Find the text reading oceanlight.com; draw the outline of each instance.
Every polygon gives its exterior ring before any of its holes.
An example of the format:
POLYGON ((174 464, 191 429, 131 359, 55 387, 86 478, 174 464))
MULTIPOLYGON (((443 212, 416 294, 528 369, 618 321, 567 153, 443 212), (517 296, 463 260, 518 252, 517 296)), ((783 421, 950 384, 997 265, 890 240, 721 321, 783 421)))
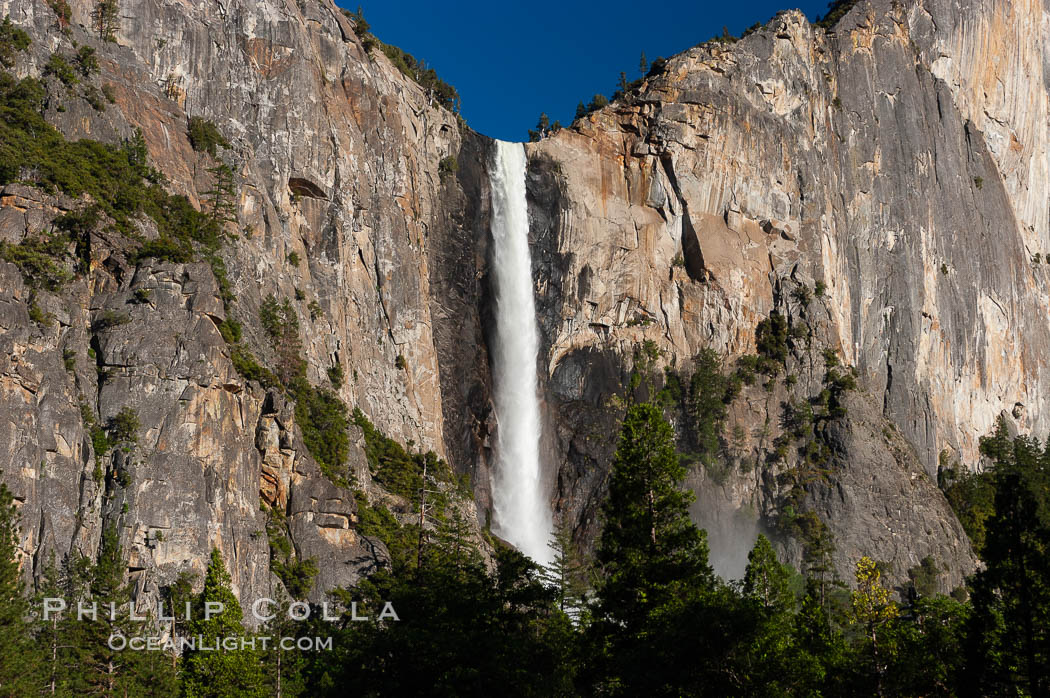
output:
MULTIPOLYGON (((201 636, 176 637, 172 634, 153 636, 130 636, 117 632, 108 637, 108 646, 115 651, 131 650, 138 651, 210 651, 267 650, 275 647, 283 650, 318 651, 331 650, 332 637, 314 637, 234 636, 205 638, 201 636)), ((128 621, 144 623, 151 620, 162 622, 189 621, 193 619, 192 603, 186 602, 182 617, 176 618, 174 611, 168 616, 163 601, 158 601, 156 616, 140 614, 134 601, 122 606, 79 601, 75 610, 77 621, 97 621, 100 617, 115 621, 121 608, 126 608, 128 621)), ((255 601, 250 608, 252 616, 262 624, 276 618, 279 604, 272 599, 262 598, 255 601)), ((306 602, 294 602, 288 605, 286 612, 288 620, 298 622, 308 621, 314 611, 306 602)), ((65 599, 49 597, 43 600, 43 617, 46 621, 70 609, 65 599)), ((202 616, 205 621, 222 614, 226 609, 223 602, 209 601, 203 604, 202 616)), ((392 603, 386 601, 376 618, 380 621, 400 621, 392 603)), ((368 621, 373 617, 359 608, 357 602, 350 602, 348 618, 352 621, 368 621)), ((342 615, 333 615, 327 602, 320 604, 320 619, 330 622, 341 620, 342 615)))

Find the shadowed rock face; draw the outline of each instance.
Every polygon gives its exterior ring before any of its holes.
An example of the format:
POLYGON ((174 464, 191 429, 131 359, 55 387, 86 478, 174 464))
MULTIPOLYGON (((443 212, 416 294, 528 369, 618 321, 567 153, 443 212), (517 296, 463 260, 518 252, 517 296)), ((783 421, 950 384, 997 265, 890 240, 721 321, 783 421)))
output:
MULTIPOLYGON (((1047 126, 1042 9, 1037 3, 927 2, 860 2, 831 34, 812 27, 796 12, 783 13, 739 44, 700 46, 673 58, 636 93, 529 147, 528 189, 553 503, 585 544, 595 535, 633 348, 650 339, 664 352, 661 362, 686 371, 699 350, 709 346, 730 361, 755 350, 755 326, 775 309, 810 339, 793 342, 778 382, 747 387, 728 409, 726 468, 691 473, 697 521, 710 528, 716 565, 732 575, 756 530, 774 532, 788 561, 801 563, 804 543, 780 524, 797 452, 771 459, 786 404, 820 395, 826 348, 857 369, 860 389, 845 400, 847 414, 821 427, 827 473, 806 485, 800 504, 829 524, 837 542, 834 564, 843 577, 861 553, 888 561, 897 580, 929 553, 946 567, 945 588, 955 585, 975 564, 964 535, 934 484, 939 454, 973 464, 978 441, 1004 409, 1037 435, 1050 428, 1042 397, 1048 346, 1046 267, 1029 260, 1047 249, 1047 126), (791 292, 820 281, 827 290, 804 305, 791 292)), ((21 503, 26 569, 38 574, 52 554, 95 553, 103 526, 117 525, 141 593, 153 594, 183 570, 202 572, 212 546, 223 550, 243 601, 273 593, 262 504, 282 510, 296 555, 319 559, 314 597, 366 574, 388 556, 381 543, 359 535, 353 495, 324 478, 305 447, 290 404, 238 375, 217 327, 229 312, 244 325, 245 344, 271 366, 276 357, 257 319, 266 296, 294 299, 310 382, 323 386, 334 363, 347 375, 338 393, 390 437, 439 453, 472 478, 482 520, 490 506, 490 329, 488 140, 468 130, 377 52, 367 56, 350 23, 331 2, 125 0, 116 44, 100 44, 87 30, 91 2, 75 0, 70 39, 42 0, 0 0, 0 11, 35 39, 15 72, 38 75, 53 51, 72 52, 71 39, 95 47, 116 102, 101 113, 73 95, 51 100, 46 117, 70 137, 119 142, 141 128, 153 164, 195 204, 206 198, 214 159, 191 148, 185 129, 191 115, 213 121, 232 146, 219 152, 237 174, 239 232, 221 251, 237 299, 226 309, 209 265, 131 261, 132 242, 111 233, 95 235, 92 268, 58 294, 39 293, 34 302, 57 321, 46 327, 30 320, 31 295, 13 264, 0 264, 0 440, 0 469, 21 503), (81 402, 103 421, 131 406, 143 425, 134 448, 105 455, 100 482, 81 402), (439 165, 448 155, 458 158, 454 175, 439 165), (98 323, 108 313, 129 322, 98 323)), ((0 238, 15 243, 79 203, 14 184, 0 193, 0 238)), ((370 481, 361 432, 353 428, 348 467, 369 498, 390 498, 370 481)))

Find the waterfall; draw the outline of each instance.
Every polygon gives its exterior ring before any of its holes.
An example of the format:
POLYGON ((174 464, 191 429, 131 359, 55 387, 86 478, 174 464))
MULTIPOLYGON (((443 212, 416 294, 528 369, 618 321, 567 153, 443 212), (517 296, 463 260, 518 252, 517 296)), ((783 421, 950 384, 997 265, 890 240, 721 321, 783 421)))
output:
POLYGON ((493 261, 495 284, 496 333, 494 359, 494 395, 498 427, 497 460, 493 485, 494 532, 540 564, 548 564, 551 556, 548 546, 552 530, 552 517, 543 482, 540 454, 541 421, 536 371, 539 344, 528 241, 528 219, 525 182, 526 159, 523 145, 497 141, 495 159, 491 169, 493 261))

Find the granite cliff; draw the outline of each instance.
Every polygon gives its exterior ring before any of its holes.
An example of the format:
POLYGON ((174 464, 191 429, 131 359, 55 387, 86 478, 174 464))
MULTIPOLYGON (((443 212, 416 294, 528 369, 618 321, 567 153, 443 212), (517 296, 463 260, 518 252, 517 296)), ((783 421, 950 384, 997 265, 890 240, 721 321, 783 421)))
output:
MULTIPOLYGON (((703 349, 712 349, 727 375, 743 356, 752 369, 720 419, 718 467, 698 462, 690 481, 721 572, 737 572, 755 530, 771 531, 788 561, 801 565, 823 526, 836 541, 832 563, 843 577, 861 553, 885 561, 896 581, 928 554, 944 567, 943 588, 954 588, 976 563, 965 535, 935 483, 942 463, 978 464, 977 441, 1004 412, 1019 430, 1043 434, 1050 426, 1043 395, 1049 342, 1047 267, 1033 261, 1050 249, 1047 213, 1047 98, 1044 9, 1038 2, 865 0, 828 31, 786 11, 737 43, 706 43, 667 60, 622 98, 527 148, 529 198, 553 504, 583 544, 594 535, 619 412, 633 371, 650 371, 658 385, 692 372, 703 349), (638 347, 651 348, 651 362, 639 370, 638 347)), ((19 77, 45 75, 50 56, 93 46, 112 104, 101 110, 49 75, 44 116, 68 138, 128 143, 140 129, 152 165, 196 207, 207 201, 220 158, 235 172, 235 222, 215 264, 140 258, 133 249, 158 233, 144 220, 133 237, 101 229, 92 233, 89 264, 58 292, 31 289, 15 263, 0 263, 0 339, 6 348, 0 378, 0 471, 20 502, 27 575, 39 575, 52 555, 96 552, 103 526, 117 525, 141 593, 153 594, 183 571, 201 572, 212 546, 223 550, 242 598, 267 596, 277 584, 266 534, 269 512, 279 511, 295 557, 320 562, 311 597, 355 580, 388 558, 383 541, 360 531, 360 505, 378 501, 410 519, 413 506, 374 482, 364 430, 353 422, 343 470, 332 478, 312 454, 287 394, 239 372, 223 322, 232 317, 244 330, 237 342, 272 367, 283 359, 259 317, 269 297, 289 300, 308 382, 326 386, 335 367, 345 378, 334 391, 386 435, 420 452, 433 451, 472 481, 479 530, 488 516, 493 433, 488 345, 491 340, 487 166, 491 144, 354 32, 353 21, 328 0, 230 0, 203 4, 156 0, 124 0, 113 43, 92 33, 91 2, 75 0, 67 20, 44 0, 0 0, 0 11, 34 40, 12 70, 19 77), (138 441, 126 448, 96 454, 91 424, 116 418, 127 407, 138 416, 138 441), (229 145, 213 154, 193 147, 186 129, 192 117, 214 123, 229 145), (345 486, 351 474, 364 499, 345 486)), ((90 203, 36 187, 29 172, 1 192, 0 237, 11 246, 48 229, 57 216, 90 203)), ((689 446, 687 408, 675 423, 689 446)))

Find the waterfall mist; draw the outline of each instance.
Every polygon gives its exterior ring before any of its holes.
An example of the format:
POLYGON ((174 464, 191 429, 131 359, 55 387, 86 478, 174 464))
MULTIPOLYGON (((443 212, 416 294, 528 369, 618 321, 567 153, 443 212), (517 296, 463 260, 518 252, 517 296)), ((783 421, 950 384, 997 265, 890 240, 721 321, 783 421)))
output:
POLYGON ((528 218, 525 181, 526 158, 522 144, 497 141, 494 161, 490 171, 492 204, 493 270, 495 281, 496 338, 493 363, 494 399, 498 424, 497 457, 493 486, 494 532, 539 563, 548 564, 551 556, 548 546, 552 531, 552 518, 540 460, 541 419, 536 371, 539 343, 528 240, 528 218))

